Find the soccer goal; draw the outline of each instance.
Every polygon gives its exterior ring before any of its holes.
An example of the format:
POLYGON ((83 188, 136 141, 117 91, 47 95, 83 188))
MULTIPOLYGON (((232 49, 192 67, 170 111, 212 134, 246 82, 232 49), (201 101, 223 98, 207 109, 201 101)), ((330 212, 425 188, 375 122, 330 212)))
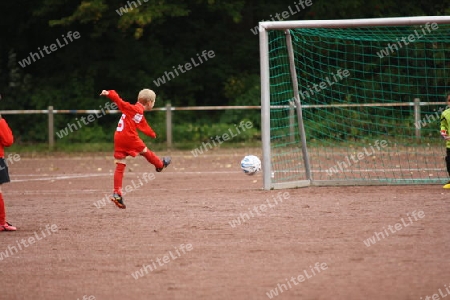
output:
POLYGON ((416 17, 332 20, 260 22, 261 105, 263 158, 263 189, 289 188, 313 185, 432 184, 442 183, 448 179, 444 159, 446 146, 439 133, 440 113, 446 108, 445 95, 450 92, 450 16, 435 17, 416 17))

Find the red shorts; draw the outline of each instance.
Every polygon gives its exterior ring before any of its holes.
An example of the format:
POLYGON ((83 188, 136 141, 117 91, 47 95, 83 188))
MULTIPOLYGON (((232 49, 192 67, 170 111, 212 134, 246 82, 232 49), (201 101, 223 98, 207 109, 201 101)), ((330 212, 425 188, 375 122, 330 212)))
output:
POLYGON ((139 139, 131 142, 122 141, 118 140, 115 139, 114 148, 114 158, 117 159, 124 159, 128 156, 136 157, 138 155, 144 150, 146 146, 143 141, 139 139))

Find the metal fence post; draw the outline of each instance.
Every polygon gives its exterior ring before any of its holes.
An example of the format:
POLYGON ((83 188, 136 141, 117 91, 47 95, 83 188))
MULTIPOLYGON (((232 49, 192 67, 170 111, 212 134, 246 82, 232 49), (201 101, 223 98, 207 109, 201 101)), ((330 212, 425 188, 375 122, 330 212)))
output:
POLYGON ((49 106, 48 109, 48 130, 49 148, 51 150, 53 150, 54 146, 54 117, 53 106, 49 106))
POLYGON ((170 103, 167 103, 166 106, 166 132, 167 148, 170 149, 172 148, 172 108, 170 103))

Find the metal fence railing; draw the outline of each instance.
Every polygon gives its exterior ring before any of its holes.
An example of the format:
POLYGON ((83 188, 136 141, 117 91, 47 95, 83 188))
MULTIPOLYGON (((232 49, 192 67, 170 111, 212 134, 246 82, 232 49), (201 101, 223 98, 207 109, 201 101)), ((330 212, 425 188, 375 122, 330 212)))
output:
MULTIPOLYGON (((48 109, 38 110, 6 110, 0 111, 0 114, 5 115, 32 114, 44 114, 48 115, 48 142, 50 150, 54 148, 55 144, 54 114, 96 114, 94 115, 102 114, 117 114, 121 113, 120 110, 62 110, 54 109, 53 106, 49 106, 48 109)), ((218 110, 233 110, 260 109, 260 106, 203 106, 181 107, 174 107, 168 104, 165 107, 153 108, 152 111, 165 111, 166 127, 166 139, 167 147, 171 149, 173 141, 172 128, 173 127, 172 120, 172 111, 195 111, 218 110)))
MULTIPOLYGON (((54 114, 98 114, 102 113, 111 114, 115 114, 122 113, 118 110, 62 110, 54 109, 53 106, 49 106, 48 109, 42 110, 6 110, 0 111, 0 114, 8 115, 23 114, 48 114, 48 137, 49 149, 53 149, 55 144, 54 114)), ((203 106, 175 107, 168 103, 165 107, 153 108, 153 111, 165 111, 166 127, 166 139, 167 147, 171 148, 173 143, 172 128, 173 127, 172 118, 173 111, 191 111, 224 110, 244 110, 255 109, 260 110, 262 106, 203 106)), ((414 107, 414 119, 416 123, 420 121, 421 117, 421 106, 429 106, 446 105, 442 102, 422 102, 416 97, 413 102, 389 103, 346 104, 312 105, 302 105, 302 109, 317 108, 323 107, 364 106, 378 107, 379 106, 410 106, 414 107)), ((285 105, 271 106, 271 108, 289 108, 290 115, 290 119, 293 123, 295 119, 295 106, 292 100, 290 105, 285 105)), ((420 140, 421 134, 421 127, 416 125, 415 134, 416 138, 420 140)), ((294 126, 292 123, 290 135, 293 138, 294 126)))

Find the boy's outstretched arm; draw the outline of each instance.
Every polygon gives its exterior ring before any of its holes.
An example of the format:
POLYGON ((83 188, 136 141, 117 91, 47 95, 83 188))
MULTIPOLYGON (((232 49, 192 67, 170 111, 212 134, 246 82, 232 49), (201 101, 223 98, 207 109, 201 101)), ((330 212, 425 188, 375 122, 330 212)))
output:
POLYGON ((146 135, 153 138, 156 138, 156 134, 154 131, 147 122, 145 118, 146 117, 143 117, 140 123, 137 124, 137 128, 146 135))
POLYGON ((131 105, 130 103, 123 101, 115 90, 102 90, 102 93, 101 91, 100 96, 105 96, 107 97, 115 103, 117 104, 119 111, 120 109, 123 113, 125 107, 131 105))

